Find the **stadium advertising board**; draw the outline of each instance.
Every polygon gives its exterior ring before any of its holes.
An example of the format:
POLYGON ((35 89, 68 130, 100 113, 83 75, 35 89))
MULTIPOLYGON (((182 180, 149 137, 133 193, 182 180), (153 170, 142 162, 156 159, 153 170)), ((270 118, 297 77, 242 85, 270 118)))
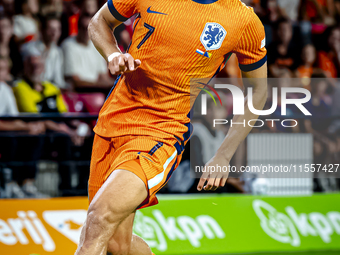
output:
POLYGON ((13 255, 21 254, 30 255, 60 254, 67 255, 73 255, 76 249, 79 238, 82 225, 86 218, 88 202, 86 198, 65 198, 67 199, 29 200, 0 200, 0 254, 13 255))
POLYGON ((146 240, 156 254, 212 254, 239 253, 267 251, 292 251, 334 249, 340 251, 340 194, 331 194, 329 195, 318 195, 302 197, 268 197, 242 196, 232 197, 224 196, 190 197, 184 197, 180 200, 177 196, 167 198, 158 206, 140 211, 136 218, 134 231, 146 240))
MULTIPOLYGON (((141 210, 136 215, 134 232, 146 240, 156 254, 214 254, 237 253, 265 251, 286 251, 321 250, 327 249, 340 250, 340 194, 329 194, 300 197, 267 197, 245 196, 174 196, 160 197, 160 205, 141 210)), ((76 198, 72 199, 26 200, 0 200, 0 248, 1 254, 73 254, 76 248, 82 225, 86 217, 87 198, 76 198)))

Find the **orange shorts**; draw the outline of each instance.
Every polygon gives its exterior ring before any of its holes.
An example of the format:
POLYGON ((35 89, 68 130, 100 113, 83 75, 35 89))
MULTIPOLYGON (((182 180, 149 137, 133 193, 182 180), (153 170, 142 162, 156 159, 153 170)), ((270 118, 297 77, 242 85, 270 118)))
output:
POLYGON ((117 169, 127 170, 133 172, 144 182, 148 192, 148 196, 144 202, 138 207, 138 209, 154 205, 158 203, 156 194, 168 181, 172 173, 179 164, 181 159, 184 146, 179 145, 179 141, 175 139, 163 139, 147 136, 127 136, 111 138, 102 137, 98 135, 95 135, 92 152, 89 183, 88 189, 90 202, 112 172, 117 169))

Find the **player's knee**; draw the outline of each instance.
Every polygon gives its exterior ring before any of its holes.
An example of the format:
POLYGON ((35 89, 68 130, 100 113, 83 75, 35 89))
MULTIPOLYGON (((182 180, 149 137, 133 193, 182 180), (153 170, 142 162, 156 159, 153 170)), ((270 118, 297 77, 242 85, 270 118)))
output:
POLYGON ((113 229, 116 224, 117 226, 120 221, 119 217, 117 217, 109 207, 99 208, 95 206, 90 206, 88 213, 87 220, 88 224, 93 228, 97 228, 105 231, 102 232, 107 232, 104 230, 108 230, 113 229))

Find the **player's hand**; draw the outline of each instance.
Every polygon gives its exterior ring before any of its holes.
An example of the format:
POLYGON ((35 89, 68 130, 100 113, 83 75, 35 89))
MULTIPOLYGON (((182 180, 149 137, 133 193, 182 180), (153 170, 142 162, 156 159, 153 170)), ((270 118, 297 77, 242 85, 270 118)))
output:
POLYGON ((137 59, 136 61, 129 53, 124 53, 126 54, 121 54, 115 57, 109 62, 108 67, 112 75, 117 75, 121 74, 125 72, 129 72, 134 71, 141 65, 141 61, 137 59))
POLYGON ((216 154, 205 166, 205 170, 206 170, 202 175, 199 182, 197 187, 198 191, 201 191, 202 189, 207 190, 211 190, 213 191, 220 187, 224 187, 226 183, 229 173, 229 161, 222 155, 216 154), (211 167, 215 165, 215 168, 211 167))

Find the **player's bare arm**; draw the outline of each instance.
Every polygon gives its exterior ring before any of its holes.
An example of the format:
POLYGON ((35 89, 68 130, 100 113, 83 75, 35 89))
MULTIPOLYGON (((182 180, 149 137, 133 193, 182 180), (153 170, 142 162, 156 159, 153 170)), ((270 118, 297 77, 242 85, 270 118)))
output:
MULTIPOLYGON (((246 137, 248 135, 252 128, 248 126, 245 127, 241 125, 235 125, 230 128, 228 133, 220 147, 213 158, 205 166, 214 166, 218 165, 223 166, 228 166, 231 159, 239 145, 246 137)), ((242 76, 249 79, 253 86, 253 102, 255 109, 263 109, 267 98, 267 83, 266 79, 259 79, 267 77, 267 65, 266 62, 263 66, 255 70, 248 72, 242 72, 242 76)), ((219 187, 223 187, 225 184, 229 173, 227 172, 218 173, 218 172, 213 173, 205 172, 202 176, 197 187, 198 191, 205 190, 215 190, 219 187), (207 185, 203 185, 207 182, 207 185)), ((248 97, 246 97, 245 104, 245 115, 241 116, 239 115, 235 115, 232 122, 243 122, 244 120, 247 122, 252 119, 257 119, 258 115, 252 114, 248 108, 248 97)))
POLYGON ((106 3, 94 16, 91 21, 88 28, 89 35, 94 45, 99 52, 108 62, 108 68, 113 75, 118 75, 128 71, 132 71, 136 70, 141 63, 141 60, 135 60, 129 53, 122 54, 118 47, 117 42, 113 34, 114 28, 123 23, 114 18, 114 17, 110 12, 106 3))

